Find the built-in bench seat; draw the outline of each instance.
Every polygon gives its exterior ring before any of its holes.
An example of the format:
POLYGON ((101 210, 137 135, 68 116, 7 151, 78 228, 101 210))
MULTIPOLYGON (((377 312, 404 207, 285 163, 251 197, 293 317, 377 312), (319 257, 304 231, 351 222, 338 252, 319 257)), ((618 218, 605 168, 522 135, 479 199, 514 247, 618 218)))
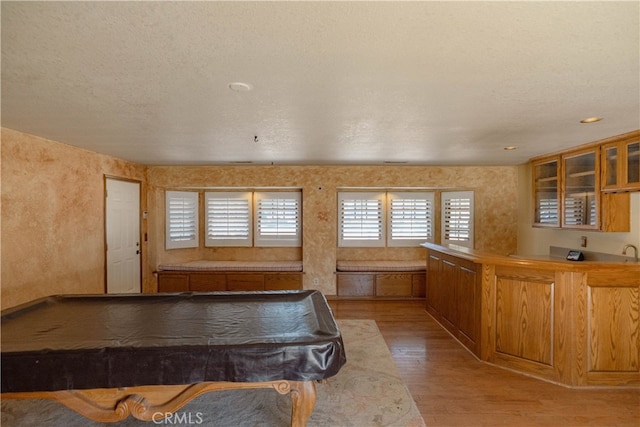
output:
POLYGON ((340 260, 336 263, 337 286, 337 296, 347 298, 424 298, 426 293, 426 262, 422 260, 402 260, 394 261, 384 260, 380 261, 340 260))
POLYGON ((210 260, 198 260, 181 263, 161 264, 157 267, 158 282, 158 292, 173 292, 194 291, 198 292, 221 291, 253 291, 276 290, 297 290, 302 289, 302 261, 232 261, 210 260))

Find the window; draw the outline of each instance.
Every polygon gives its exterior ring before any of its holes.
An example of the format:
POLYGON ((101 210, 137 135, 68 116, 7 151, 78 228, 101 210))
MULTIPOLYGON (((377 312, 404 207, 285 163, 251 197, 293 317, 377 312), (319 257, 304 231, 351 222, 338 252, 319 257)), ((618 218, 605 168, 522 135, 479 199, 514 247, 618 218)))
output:
POLYGON ((415 246, 417 242, 433 241, 433 214, 434 194, 422 192, 404 192, 400 193, 388 193, 390 220, 388 223, 389 232, 388 246, 415 246))
POLYGON ((255 246, 301 246, 301 220, 300 216, 301 192, 274 192, 272 193, 255 193, 254 197, 257 208, 257 212, 255 216, 255 246))
POLYGON ((442 192, 442 244, 454 244, 463 246, 473 248, 474 242, 473 236, 474 234, 473 217, 474 203, 473 205, 474 195, 472 191, 464 191, 460 192, 442 192))
POLYGON ((206 216, 206 232, 205 246, 236 246, 243 247, 252 246, 252 224, 251 219, 252 215, 251 192, 205 192, 206 216))
POLYGON ((199 221, 198 216, 198 192, 176 191, 165 191, 165 215, 166 221, 165 244, 166 249, 189 248, 198 247, 199 243, 198 237, 199 233, 198 225, 199 221))
POLYGON ((292 192, 205 192, 206 214, 206 232, 205 246, 210 247, 224 246, 247 247, 253 246, 268 247, 301 247, 302 236, 301 225, 301 191, 292 192))
POLYGON ((433 240, 433 212, 434 194, 429 192, 340 192, 338 196, 339 204, 339 227, 338 245, 342 247, 383 247, 416 246, 421 242, 433 240))
POLYGON ((364 246, 373 247, 384 246, 385 242, 385 237, 383 201, 386 193, 352 192, 341 192, 338 194, 339 208, 339 246, 348 247, 353 247, 364 246))

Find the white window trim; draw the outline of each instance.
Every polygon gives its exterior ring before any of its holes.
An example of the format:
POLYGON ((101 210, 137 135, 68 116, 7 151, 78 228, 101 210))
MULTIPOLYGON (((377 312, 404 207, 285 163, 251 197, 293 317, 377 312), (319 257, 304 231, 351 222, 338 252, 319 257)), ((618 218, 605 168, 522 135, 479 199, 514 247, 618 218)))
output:
MULTIPOLYGON (((387 247, 409 247, 418 246, 421 242, 434 242, 434 220, 435 192, 387 192, 387 210, 388 214, 387 229, 387 247), (425 234, 417 235, 413 237, 405 238, 394 238, 393 227, 394 218, 393 217, 394 213, 392 207, 393 201, 398 199, 403 200, 422 200, 426 201, 426 227, 425 234)), ((418 220, 415 225, 419 225, 423 221, 418 220)))
POLYGON ((385 199, 385 192, 347 192, 338 192, 338 246, 343 247, 384 247, 386 239, 386 223, 384 203, 385 199), (343 208, 344 201, 356 201, 358 200, 375 200, 379 202, 379 212, 378 221, 379 223, 378 238, 368 239, 348 238, 344 238, 343 208))
POLYGON ((446 245, 451 244, 466 247, 473 249, 474 245, 474 191, 458 191, 454 192, 441 192, 441 238, 442 244, 446 245), (449 230, 447 218, 447 201, 454 199, 465 199, 469 200, 469 213, 468 236, 467 238, 459 239, 448 239, 449 230))
POLYGON ((199 193, 190 191, 165 191, 165 248, 168 250, 172 249, 193 248, 199 246, 199 193), (171 206, 172 202, 183 203, 187 216, 191 215, 193 220, 176 228, 172 227, 171 214, 171 206), (186 238, 185 237, 172 239, 172 234, 179 233, 185 233, 185 229, 192 229, 191 236, 186 238))
POLYGON ((205 192, 205 247, 251 247, 253 244, 252 234, 253 236, 252 223, 252 192, 205 192), (243 200, 247 201, 248 209, 246 222, 243 224, 246 228, 246 236, 243 238, 230 238, 228 239, 212 237, 209 230, 210 219, 209 202, 216 199, 243 200))
POLYGON ((302 195, 301 191, 292 191, 290 192, 254 192, 254 199, 255 212, 254 217, 254 243, 256 247, 300 247, 302 244, 302 229, 301 225, 302 221, 301 214, 302 195), (284 220, 284 224, 290 224, 291 221, 295 221, 293 234, 287 233, 280 234, 276 231, 276 235, 267 236, 262 233, 262 200, 285 200, 296 203, 294 211, 295 218, 290 217, 284 220))

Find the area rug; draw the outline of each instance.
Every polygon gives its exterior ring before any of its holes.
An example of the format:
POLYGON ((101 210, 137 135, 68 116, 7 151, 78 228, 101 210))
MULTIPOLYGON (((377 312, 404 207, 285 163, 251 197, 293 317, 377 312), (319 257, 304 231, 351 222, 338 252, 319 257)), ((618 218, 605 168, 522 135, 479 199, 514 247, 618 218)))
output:
MULTIPOLYGON (((330 427, 346 426, 355 427, 400 426, 426 426, 408 390, 398 373, 388 348, 374 320, 338 320, 347 356, 347 363, 337 374, 326 382, 317 384, 317 401, 307 426, 330 427)), ((92 422, 58 403, 45 400, 2 400, 1 427, 42 427, 151 426, 155 425, 240 427, 247 426, 288 426, 290 422, 291 403, 289 395, 284 396, 271 389, 231 390, 208 393, 195 399, 165 420, 142 422, 131 417, 119 423, 100 423, 92 422)))

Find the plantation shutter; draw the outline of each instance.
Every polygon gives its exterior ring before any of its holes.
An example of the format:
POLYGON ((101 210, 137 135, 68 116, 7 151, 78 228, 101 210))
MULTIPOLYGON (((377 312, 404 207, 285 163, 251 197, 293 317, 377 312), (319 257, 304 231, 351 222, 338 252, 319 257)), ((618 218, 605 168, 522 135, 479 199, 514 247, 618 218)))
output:
POLYGON ((583 198, 575 197, 566 197, 564 203, 565 203, 564 212, 564 224, 573 226, 578 225, 584 225, 586 217, 585 201, 583 198))
POLYGON ((235 192, 205 192, 206 214, 206 227, 207 231, 205 243, 206 247, 225 246, 236 246, 243 247, 252 246, 252 212, 251 193, 235 192))
POLYGON ((199 225, 198 212, 198 192, 176 191, 165 191, 165 220, 166 224, 165 239, 165 245, 166 249, 188 248, 198 247, 199 243, 198 238, 199 225))
POLYGON ((255 219, 255 227, 256 231, 255 240, 255 246, 284 246, 297 247, 301 246, 302 239, 301 226, 301 192, 274 192, 270 193, 255 193, 255 203, 257 207, 257 213, 255 219))
POLYGON ((341 192, 338 194, 339 204, 339 246, 349 246, 353 247, 364 246, 384 246, 385 242, 384 212, 383 207, 384 193, 371 193, 341 192))
POLYGON ((424 241, 433 241, 433 207, 434 197, 433 193, 404 192, 400 193, 388 193, 390 215, 388 239, 388 246, 415 246, 424 241))
POLYGON ((564 215, 563 224, 569 226, 579 226, 583 225, 596 226, 597 216, 597 206, 594 196, 586 194, 586 195, 567 196, 564 200, 564 215))
POLYGON ((461 192, 442 192, 442 242, 445 244, 454 244, 463 246, 473 248, 473 235, 474 231, 473 216, 473 192, 469 191, 461 192))
POLYGON ((541 198, 538 202, 538 208, 537 212, 539 223, 544 224, 559 224, 559 207, 557 198, 541 198))

